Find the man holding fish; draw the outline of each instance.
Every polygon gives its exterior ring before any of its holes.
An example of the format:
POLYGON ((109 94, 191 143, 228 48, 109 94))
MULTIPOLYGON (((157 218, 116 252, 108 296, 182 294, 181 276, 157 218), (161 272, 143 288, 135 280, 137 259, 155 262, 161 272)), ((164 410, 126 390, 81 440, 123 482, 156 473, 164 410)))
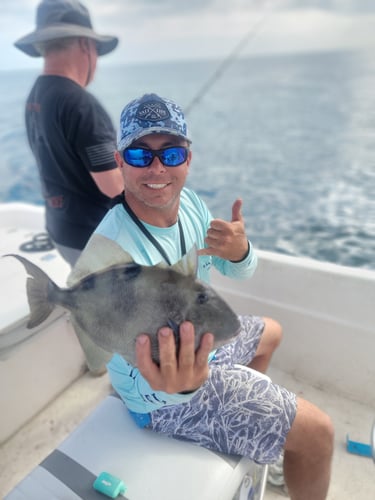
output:
MULTIPOLYGON (((155 340, 149 331, 133 331, 136 362, 118 351, 116 341, 92 342, 76 322, 80 340, 88 355, 91 348, 93 364, 114 354, 107 365, 112 384, 123 400, 138 425, 176 438, 185 439, 221 452, 246 456, 260 463, 274 463, 284 450, 284 474, 290 497, 295 500, 318 500, 326 498, 329 482, 333 443, 333 428, 328 416, 306 400, 240 366, 249 366, 264 372, 280 339, 278 324, 267 318, 239 316, 239 332, 233 321, 226 334, 216 335, 219 330, 219 319, 211 330, 199 330, 201 319, 197 305, 210 304, 214 301, 209 287, 197 291, 195 282, 190 283, 184 300, 193 302, 195 312, 168 317, 167 324, 158 330, 158 351, 155 355, 155 340), (98 342, 104 350, 94 351, 98 342)), ((240 200, 233 202, 231 221, 213 219, 203 201, 192 191, 184 187, 192 159, 191 142, 182 110, 171 100, 148 94, 129 103, 121 114, 116 161, 124 180, 124 192, 99 225, 80 257, 70 279, 71 284, 92 276, 85 289, 96 286, 92 278, 108 267, 133 261, 132 277, 142 277, 144 266, 160 266, 187 275, 195 271, 193 261, 197 259, 197 277, 204 282, 209 282, 209 270, 212 265, 225 275, 238 279, 252 276, 258 260, 246 235, 240 200), (194 254, 194 245, 198 250, 198 258, 194 254)), ((138 316, 147 315, 153 304, 147 301, 147 288, 157 288, 167 311, 173 310, 181 297, 168 277, 167 283, 150 281, 142 288, 134 287, 132 302, 138 316)))

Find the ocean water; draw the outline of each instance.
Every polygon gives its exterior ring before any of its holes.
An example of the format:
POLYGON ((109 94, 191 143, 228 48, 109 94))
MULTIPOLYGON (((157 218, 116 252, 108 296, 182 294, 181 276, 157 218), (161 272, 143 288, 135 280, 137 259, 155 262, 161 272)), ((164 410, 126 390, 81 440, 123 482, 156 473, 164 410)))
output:
MULTIPOLYGON (((112 117, 116 126, 122 107, 130 100, 147 92, 155 92, 175 100, 185 109, 193 140, 193 160, 187 186, 198 191, 216 217, 230 219, 232 202, 238 197, 242 198, 248 236, 257 248, 357 267, 375 269, 375 62, 373 54, 362 52, 333 52, 292 55, 262 56, 237 59, 222 69, 220 60, 158 63, 110 67, 99 61, 96 78, 89 88, 101 101, 112 117), (213 84, 203 88, 209 80, 213 84)), ((19 200, 42 204, 35 163, 27 145, 23 120, 24 100, 38 72, 28 71, 0 72, 0 152, 0 202, 19 200)))

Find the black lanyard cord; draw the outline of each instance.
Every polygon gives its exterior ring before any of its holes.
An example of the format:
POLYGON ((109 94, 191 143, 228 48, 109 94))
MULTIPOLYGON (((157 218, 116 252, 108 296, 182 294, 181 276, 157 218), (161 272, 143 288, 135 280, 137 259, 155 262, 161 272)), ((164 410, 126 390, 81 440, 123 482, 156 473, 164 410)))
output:
MULTIPOLYGON (((124 198, 122 199, 122 205, 133 221, 139 228, 143 233, 159 252, 170 267, 172 265, 170 260, 164 249, 151 233, 148 230, 132 210, 124 198)), ((179 217, 178 219, 178 224, 180 240, 181 254, 182 258, 186 253, 186 247, 184 235, 182 225, 179 217)))

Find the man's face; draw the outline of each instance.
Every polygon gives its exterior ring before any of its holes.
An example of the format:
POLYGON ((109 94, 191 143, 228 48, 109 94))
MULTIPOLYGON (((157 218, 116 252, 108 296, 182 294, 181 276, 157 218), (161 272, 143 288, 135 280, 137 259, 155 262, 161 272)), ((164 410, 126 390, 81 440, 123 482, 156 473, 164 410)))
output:
MULTIPOLYGON (((180 193, 185 183, 191 159, 191 153, 189 150, 187 160, 179 166, 173 167, 164 166, 158 157, 154 157, 153 161, 148 167, 140 168, 134 167, 127 164, 120 153, 116 153, 116 160, 123 173, 126 199, 138 216, 152 208, 160 211, 178 209, 180 193)), ((134 141, 130 147, 138 147, 153 150, 158 150, 174 146, 188 146, 187 142, 180 138, 167 134, 151 134, 134 141)))

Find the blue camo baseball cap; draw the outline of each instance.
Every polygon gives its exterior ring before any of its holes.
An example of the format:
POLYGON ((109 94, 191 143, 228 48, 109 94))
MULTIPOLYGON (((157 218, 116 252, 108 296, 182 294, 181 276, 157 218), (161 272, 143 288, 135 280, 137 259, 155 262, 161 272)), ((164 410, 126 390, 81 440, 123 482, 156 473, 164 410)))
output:
POLYGON ((181 108, 171 100, 160 97, 155 94, 146 94, 139 98, 135 99, 125 106, 121 114, 120 121, 120 127, 118 132, 117 145, 118 150, 122 151, 136 140, 144 136, 155 133, 171 134, 182 138, 191 143, 188 133, 184 114, 181 108))

